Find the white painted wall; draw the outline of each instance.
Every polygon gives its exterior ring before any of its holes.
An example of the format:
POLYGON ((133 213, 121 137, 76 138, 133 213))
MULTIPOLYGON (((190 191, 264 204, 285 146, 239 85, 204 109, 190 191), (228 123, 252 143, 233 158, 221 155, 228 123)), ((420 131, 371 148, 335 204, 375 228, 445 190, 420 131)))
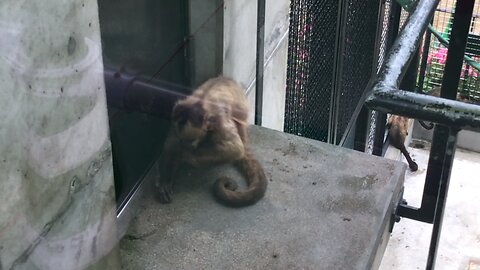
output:
MULTIPOLYGON (((283 130, 285 103, 286 75, 287 60, 289 0, 267 0, 266 5, 265 32, 265 51, 263 111, 263 126, 279 130, 283 130)), ((257 16, 257 1, 245 0, 226 0, 224 10, 224 47, 223 74, 239 81, 246 89, 251 109, 250 123, 253 123, 255 103, 255 83, 257 16)))
MULTIPOLYGON (((465 130, 461 130, 458 134, 457 141, 457 147, 463 148, 471 151, 480 152, 480 134, 472 131, 465 130)), ((419 139, 431 141, 433 136, 433 130, 427 130, 422 127, 416 120, 413 130, 413 137, 419 139)))

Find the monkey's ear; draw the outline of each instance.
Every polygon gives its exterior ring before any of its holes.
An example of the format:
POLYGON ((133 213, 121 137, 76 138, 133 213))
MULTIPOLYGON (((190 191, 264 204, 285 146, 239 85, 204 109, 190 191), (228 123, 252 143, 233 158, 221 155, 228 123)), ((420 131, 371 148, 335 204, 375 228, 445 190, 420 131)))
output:
POLYGON ((389 129, 391 127, 392 123, 390 122, 389 121, 386 125, 386 128, 389 129))

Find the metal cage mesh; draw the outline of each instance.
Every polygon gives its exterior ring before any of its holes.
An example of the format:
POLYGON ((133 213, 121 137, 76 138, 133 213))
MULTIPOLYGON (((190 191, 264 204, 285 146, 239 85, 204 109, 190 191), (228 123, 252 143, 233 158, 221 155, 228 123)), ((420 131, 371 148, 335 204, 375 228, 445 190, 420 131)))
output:
POLYGON ((337 17, 338 1, 292 0, 291 5, 288 61, 287 76, 285 131, 291 133, 323 141, 327 141, 329 120, 333 72, 335 44, 335 28, 337 17))
MULTIPOLYGON (((430 45, 428 49, 428 54, 423 85, 418 86, 425 92, 428 92, 435 88, 439 88, 442 82, 448 48, 442 44, 432 35, 430 38, 430 45)), ((476 103, 480 103, 480 72, 465 62, 462 69, 459 87, 458 90, 464 100, 476 103)), ((442 0, 436 9, 432 25, 435 30, 448 40, 450 36, 454 9, 456 0, 442 0)), ((480 2, 476 1, 474 6, 473 15, 465 54, 474 59, 477 63, 480 62, 480 2)))
POLYGON ((379 6, 380 0, 366 0, 362 1, 348 0, 344 2, 341 14, 343 21, 339 19, 339 1, 313 0, 291 0, 287 77, 287 84, 285 122, 285 131, 291 133, 323 141, 339 142, 344 133, 362 94, 371 76, 376 64, 375 47, 379 6))
POLYGON ((345 30, 344 48, 341 59, 343 66, 338 99, 339 104, 337 122, 336 142, 339 142, 344 133, 356 107, 369 81, 376 66, 375 46, 376 42, 377 29, 379 6, 379 0, 374 0, 364 1, 348 0, 345 30))
MULTIPOLYGON (((389 23, 389 19, 391 15, 392 5, 391 0, 385 0, 382 12, 383 12, 383 15, 380 27, 381 27, 379 40, 380 44, 379 45, 377 62, 376 70, 377 75, 385 59, 387 52, 387 45, 389 33, 391 30, 389 23)), ((369 129, 367 137, 366 149, 366 153, 371 154, 373 153, 373 149, 376 129, 376 125, 378 112, 373 110, 370 115, 370 122, 369 129)))

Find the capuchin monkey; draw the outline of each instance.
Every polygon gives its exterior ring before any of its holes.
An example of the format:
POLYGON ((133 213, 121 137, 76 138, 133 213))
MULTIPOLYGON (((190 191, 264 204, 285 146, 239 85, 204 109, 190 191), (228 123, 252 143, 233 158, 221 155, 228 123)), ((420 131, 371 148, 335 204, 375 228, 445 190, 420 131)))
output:
MULTIPOLYGON (((412 160, 404 144, 406 137, 408 134, 408 119, 409 118, 395 115, 391 115, 387 123, 387 127, 389 130, 388 135, 389 133, 390 142, 392 145, 400 150, 407 160, 409 166, 412 171, 416 171, 418 169, 418 165, 412 160)), ((429 95, 437 97, 440 97, 441 87, 438 86, 433 88, 428 94, 429 95)), ((428 130, 432 129, 434 126, 433 122, 428 124, 421 120, 418 120, 422 127, 428 130)), ((463 102, 472 103, 466 97, 459 93, 457 93, 456 99, 463 102)))
POLYGON ((390 144, 399 149, 405 157, 409 165, 409 169, 410 168, 412 172, 418 170, 418 165, 413 161, 408 152, 405 146, 405 140, 408 134, 408 118, 396 115, 391 115, 388 120, 387 125, 388 131, 388 135, 390 140, 390 144))
POLYGON ((194 167, 205 167, 228 163, 236 166, 247 181, 248 187, 244 190, 238 190, 238 183, 227 177, 220 177, 216 181, 213 188, 215 197, 223 204, 233 207, 240 207, 255 204, 264 196, 267 186, 267 180, 262 166, 254 157, 248 147, 247 127, 248 105, 241 86, 231 79, 224 77, 217 77, 208 80, 196 89, 191 95, 175 104, 172 115, 172 127, 165 143, 163 152, 158 163, 160 176, 155 183, 156 194, 160 202, 167 203, 172 202, 173 186, 173 181, 180 164, 187 163, 194 167))

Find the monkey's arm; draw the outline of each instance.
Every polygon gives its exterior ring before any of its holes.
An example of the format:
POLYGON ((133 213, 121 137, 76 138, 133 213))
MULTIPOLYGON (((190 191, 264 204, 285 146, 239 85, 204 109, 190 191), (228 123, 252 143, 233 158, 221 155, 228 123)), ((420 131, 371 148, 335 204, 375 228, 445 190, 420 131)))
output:
POLYGON ((169 203, 172 201, 173 189, 173 182, 175 174, 177 171, 181 161, 179 154, 175 150, 176 145, 177 147, 178 142, 171 137, 167 139, 165 144, 164 149, 159 159, 155 165, 157 169, 158 176, 155 181, 155 190, 157 199, 162 203, 169 203))
POLYGON ((231 128, 217 132, 210 137, 207 142, 201 144, 186 155, 185 160, 193 166, 197 167, 201 167, 218 164, 229 163, 242 158, 245 154, 245 146, 237 131, 236 125, 231 128))

